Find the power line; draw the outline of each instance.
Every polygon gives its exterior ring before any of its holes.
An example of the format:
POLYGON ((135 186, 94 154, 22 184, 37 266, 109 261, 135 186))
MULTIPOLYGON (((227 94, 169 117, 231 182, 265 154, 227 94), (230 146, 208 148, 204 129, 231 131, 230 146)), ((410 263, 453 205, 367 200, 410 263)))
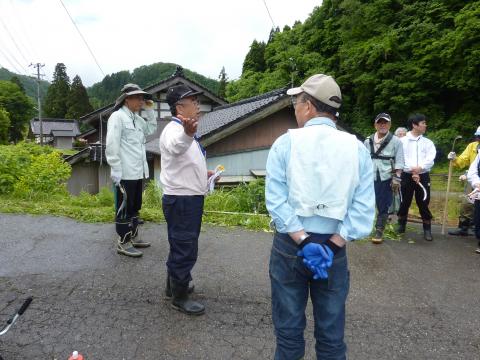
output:
POLYGON ((5 24, 3 20, 0 17, 0 21, 3 27, 9 36, 11 40, 17 49, 22 58, 24 59, 25 63, 28 63, 28 61, 19 47, 17 43, 5 24))
MULTIPOLYGON (((10 54, 8 53, 7 55, 2 49, 2 48, 6 51, 7 51, 6 47, 0 46, 0 52, 3 56, 6 61, 8 62, 11 67, 17 74, 21 74, 26 75, 26 74, 25 70, 19 70, 12 60, 9 58, 12 57, 18 64, 18 61, 10 54)), ((21 64, 20 67, 21 68, 22 68, 21 64)))
POLYGON ((263 2, 267 11, 268 14, 272 23, 273 28, 276 28, 275 24, 270 12, 266 2, 266 0, 263 0, 263 2))
POLYGON ((103 76, 105 77, 105 73, 104 72, 100 66, 93 52, 88 44, 86 40, 80 31, 78 27, 68 11, 64 4, 62 0, 59 0, 61 4, 65 10, 71 21, 75 27, 80 36, 85 44, 90 53, 103 76))
POLYGON ((39 58, 38 54, 30 39, 29 35, 23 30, 28 28, 25 26, 22 18, 23 12, 18 9, 16 4, 15 4, 14 0, 10 0, 10 7, 12 15, 11 18, 14 18, 15 22, 15 25, 18 25, 17 30, 19 29, 22 36, 18 38, 18 39, 24 50, 26 50, 26 55, 30 58, 39 58))

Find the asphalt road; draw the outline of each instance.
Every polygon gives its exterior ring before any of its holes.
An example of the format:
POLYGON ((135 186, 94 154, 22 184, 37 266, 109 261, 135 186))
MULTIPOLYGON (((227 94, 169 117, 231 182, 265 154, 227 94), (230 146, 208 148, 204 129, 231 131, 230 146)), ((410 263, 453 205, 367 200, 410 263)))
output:
MULTIPOLYGON (((272 234, 220 227, 204 226, 200 240, 200 257, 193 272, 198 298, 206 304, 206 316, 189 317, 173 310, 163 296, 165 277, 165 262, 168 250, 165 224, 146 223, 141 229, 141 236, 154 243, 139 260, 117 255, 114 250, 114 226, 109 224, 85 224, 64 218, 43 216, 39 217, 0 214, 0 327, 28 295, 35 297, 32 305, 6 335, 0 337, 0 353, 6 360, 35 359, 67 359, 72 350, 78 350, 88 359, 271 359, 275 347, 271 320, 268 263, 272 234)), ((476 242, 473 238, 441 237, 435 229, 433 243, 426 242, 412 229, 402 241, 386 241, 382 246, 359 241, 348 245, 351 275, 351 287, 347 309, 346 339, 349 359, 480 359, 480 256, 474 253, 476 242)), ((315 359, 311 310, 309 306, 306 359, 315 359)))

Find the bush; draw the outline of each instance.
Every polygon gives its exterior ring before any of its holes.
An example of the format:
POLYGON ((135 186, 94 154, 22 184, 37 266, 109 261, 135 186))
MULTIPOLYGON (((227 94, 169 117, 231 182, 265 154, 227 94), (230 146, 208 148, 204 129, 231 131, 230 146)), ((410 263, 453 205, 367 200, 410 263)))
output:
POLYGON ((59 152, 53 152, 48 154, 33 155, 30 164, 22 173, 18 180, 14 185, 14 195, 21 197, 31 197, 37 194, 47 194, 66 193, 66 182, 69 178, 71 174, 71 168, 69 164, 64 162, 59 152))
POLYGON ((208 196, 206 199, 206 210, 225 211, 251 213, 259 213, 266 214, 267 212, 265 202, 265 179, 258 179, 247 184, 242 184, 230 189, 221 189, 208 196))
POLYGON ((20 143, 16 145, 0 145, 0 194, 7 194, 13 192, 14 186, 29 168, 36 157, 42 154, 49 154, 56 151, 55 150, 47 146, 42 147, 32 143, 20 143))

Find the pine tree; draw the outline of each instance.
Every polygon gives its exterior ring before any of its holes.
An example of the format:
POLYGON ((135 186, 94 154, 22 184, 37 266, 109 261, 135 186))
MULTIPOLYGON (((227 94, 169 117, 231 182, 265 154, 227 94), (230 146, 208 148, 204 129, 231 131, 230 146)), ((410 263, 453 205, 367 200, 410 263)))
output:
POLYGON ((266 44, 263 42, 259 42, 256 40, 254 40, 251 45, 249 51, 245 57, 242 70, 242 74, 249 70, 256 72, 261 72, 265 71, 266 67, 265 58, 264 59, 266 44))
POLYGON ((65 117, 69 119, 77 119, 83 115, 87 114, 93 111, 93 109, 89 101, 89 97, 80 77, 77 74, 73 79, 70 89, 70 91, 67 102, 68 108, 67 112, 65 117))
POLYGON ((70 91, 70 81, 68 76, 66 72, 66 66, 62 63, 57 63, 54 73, 53 77, 53 81, 48 90, 47 95, 45 100, 44 111, 46 117, 59 118, 65 118, 68 108, 67 103, 70 91))
POLYGON ((219 81, 218 96, 222 98, 225 98, 226 92, 226 87, 228 82, 228 78, 226 73, 225 71, 225 67, 222 67, 221 71, 218 77, 219 81))

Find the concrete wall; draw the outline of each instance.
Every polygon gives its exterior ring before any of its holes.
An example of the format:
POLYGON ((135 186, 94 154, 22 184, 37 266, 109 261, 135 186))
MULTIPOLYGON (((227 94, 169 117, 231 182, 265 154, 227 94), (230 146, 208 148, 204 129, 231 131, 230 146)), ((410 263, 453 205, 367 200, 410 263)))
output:
POLYGON ((54 137, 54 146, 55 148, 64 149, 72 149, 73 145, 73 138, 71 137, 54 137))
POLYGON ((94 194, 98 193, 99 189, 98 184, 98 163, 88 163, 82 162, 72 165, 72 173, 70 178, 67 183, 67 188, 70 193, 74 195, 78 195, 81 191, 85 191, 89 193, 94 194))

